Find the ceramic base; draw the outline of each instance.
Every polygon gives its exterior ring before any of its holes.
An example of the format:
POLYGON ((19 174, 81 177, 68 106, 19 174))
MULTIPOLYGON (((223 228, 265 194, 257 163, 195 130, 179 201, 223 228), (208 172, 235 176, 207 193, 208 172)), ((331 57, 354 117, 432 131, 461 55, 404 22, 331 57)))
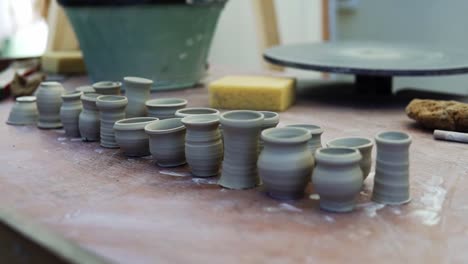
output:
POLYGON ((115 143, 116 144, 106 143, 101 143, 100 146, 104 148, 113 149, 118 149, 119 147, 119 145, 115 143))
POLYGON ((304 193, 293 193, 275 192, 269 191, 268 190, 267 195, 275 199, 282 200, 296 200, 300 199, 304 197, 304 193))
POLYGON ((6 121, 6 124, 11 125, 17 126, 21 126, 36 125, 36 122, 30 122, 32 123, 24 122, 18 122, 10 121, 6 121))
POLYGON ((63 126, 61 122, 45 123, 47 122, 38 122, 37 125, 38 128, 45 129, 51 129, 62 128, 63 126))
POLYGON ((373 201, 380 204, 391 205, 401 205, 409 203, 412 199, 411 197, 406 200, 402 201, 386 201, 383 199, 376 198, 375 196, 372 196, 371 199, 373 201))
POLYGON ((181 166, 186 164, 185 160, 184 162, 180 163, 170 163, 164 164, 156 162, 158 166, 165 168, 176 167, 181 166))
POLYGON ((329 212, 344 213, 350 212, 354 210, 355 206, 355 201, 345 202, 338 202, 323 200, 321 197, 320 202, 320 207, 321 209, 329 212))

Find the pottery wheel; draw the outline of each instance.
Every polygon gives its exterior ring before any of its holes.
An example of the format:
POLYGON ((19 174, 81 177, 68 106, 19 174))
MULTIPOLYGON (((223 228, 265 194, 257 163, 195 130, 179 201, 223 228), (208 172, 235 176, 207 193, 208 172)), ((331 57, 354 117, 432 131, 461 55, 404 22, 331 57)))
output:
POLYGON ((374 90, 378 93, 391 94, 393 76, 426 76, 451 75, 468 73, 468 53, 460 51, 448 50, 441 50, 422 46, 371 42, 340 42, 338 43, 298 44, 279 46, 268 49, 264 52, 264 59, 271 63, 283 66, 308 70, 355 75, 355 84, 359 91, 367 91, 374 90))

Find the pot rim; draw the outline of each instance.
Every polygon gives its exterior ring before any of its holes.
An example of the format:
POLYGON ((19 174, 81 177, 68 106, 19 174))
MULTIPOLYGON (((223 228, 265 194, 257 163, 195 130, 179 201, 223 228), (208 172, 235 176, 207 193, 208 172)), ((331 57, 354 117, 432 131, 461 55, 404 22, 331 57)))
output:
POLYGON ((285 127, 281 128, 269 128, 262 131, 261 136, 262 140, 266 142, 277 143, 282 144, 305 143, 311 139, 311 135, 309 131, 303 128, 289 127, 285 127), (280 134, 286 132, 295 133, 297 134, 290 137, 281 137, 280 134))
POLYGON ((84 94, 82 91, 75 91, 77 90, 69 92, 68 92, 64 94, 61 95, 62 99, 77 99, 81 98, 81 95, 84 94))
POLYGON ((81 85, 83 86, 79 86, 75 88, 75 91, 80 91, 84 93, 95 93, 95 89, 90 85, 81 85))
POLYGON ((264 125, 274 125, 279 123, 280 119, 279 115, 277 112, 269 111, 257 111, 264 115, 264 122, 263 120, 264 125))
POLYGON ((405 132, 401 131, 384 131, 379 133, 375 136, 375 138, 376 142, 380 143, 396 145, 407 145, 411 144, 412 140, 412 139, 411 135, 405 132), (392 138, 392 135, 399 137, 397 138, 392 138))
POLYGON ((316 160, 327 163, 340 164, 346 164, 351 163, 358 162, 362 159, 362 155, 360 154, 359 150, 355 148, 341 147, 329 147, 325 148, 320 148, 316 150, 315 155, 316 160), (338 153, 332 153, 336 151, 338 153))
POLYGON ((207 115, 193 115, 182 118, 181 122, 185 125, 204 125, 219 124, 220 120, 219 116, 210 114, 205 114, 207 115))
POLYGON ((311 124, 300 123, 298 124, 294 124, 286 125, 286 127, 294 127, 307 129, 313 135, 321 135, 324 131, 322 127, 317 125, 311 124))
POLYGON ((146 125, 154 121, 160 120, 158 118, 152 117, 135 117, 131 118, 127 118, 119 120, 113 125, 114 130, 127 130, 131 131, 138 130, 143 130, 146 125), (145 121, 142 120, 147 120, 145 121))
POLYGON ((40 86, 44 88, 50 88, 59 86, 62 87, 62 84, 58 82, 54 81, 44 81, 40 83, 40 86))
POLYGON ((21 97, 17 97, 15 101, 18 103, 31 103, 36 102, 37 99, 36 96, 19 96, 21 97))
POLYGON ((158 108, 167 107, 174 107, 187 105, 188 101, 186 99, 178 98, 172 97, 174 98, 158 98, 149 100, 145 102, 145 104, 147 107, 151 107, 155 108, 160 107, 158 108), (164 100, 169 100, 180 101, 177 103, 170 103, 164 104, 166 103, 159 103, 163 101, 164 100))
POLYGON ((122 83, 117 81, 101 81, 92 84, 92 88, 96 90, 96 91, 101 90, 111 89, 120 88, 122 85, 122 83))
POLYGON ((186 129, 183 123, 181 122, 182 118, 168 118, 170 119, 158 120, 151 122, 144 127, 144 129, 146 133, 151 135, 172 133, 185 130, 186 129), (167 123, 176 122, 177 119, 180 123, 180 125, 174 126, 168 127, 170 128, 160 129, 154 128, 154 126, 155 126, 167 123))
POLYGON ((126 84, 130 83, 131 84, 148 85, 152 85, 154 81, 146 78, 133 76, 127 76, 123 78, 123 79, 126 84))
POLYGON ((94 93, 83 93, 80 98, 81 98, 81 100, 92 102, 96 102, 98 97, 102 96, 102 94, 94 93))
POLYGON ((190 107, 188 108, 184 108, 180 109, 175 112, 175 115, 182 118, 187 116, 194 115, 203 115, 207 114, 214 115, 219 115, 220 113, 220 111, 216 109, 212 108, 204 107, 190 107), (191 114, 183 113, 188 111, 207 111, 207 113, 199 114, 191 114))
POLYGON ((220 121, 223 126, 239 127, 243 128, 256 127, 258 126, 260 129, 263 124, 264 116, 261 112, 250 110, 232 110, 234 111, 229 111, 224 113, 220 115, 220 121), (232 115, 236 115, 234 114, 245 114, 250 115, 253 117, 251 118, 245 119, 229 117, 232 115))
POLYGON ((347 147, 352 148, 363 149, 368 148, 373 146, 373 144, 374 144, 372 139, 367 137, 351 136, 349 137, 341 137, 335 138, 327 142, 327 146, 330 147, 347 147), (340 141, 343 140, 364 140, 368 142, 366 143, 361 144, 353 146, 352 146, 341 144, 337 144, 336 141, 340 141))
POLYGON ((128 100, 125 96, 117 95, 101 95, 96 98, 96 103, 99 108, 99 106, 104 107, 113 107, 117 108, 120 107, 125 106, 128 104, 128 100))

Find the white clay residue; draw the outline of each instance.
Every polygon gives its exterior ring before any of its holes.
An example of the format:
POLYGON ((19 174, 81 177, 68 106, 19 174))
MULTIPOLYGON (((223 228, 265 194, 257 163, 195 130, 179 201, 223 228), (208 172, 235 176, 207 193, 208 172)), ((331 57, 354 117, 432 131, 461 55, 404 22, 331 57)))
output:
POLYGON ((100 154, 104 152, 104 150, 99 148, 95 149, 94 151, 100 154))
POLYGON ((330 223, 335 223, 336 221, 334 218, 328 215, 325 215, 324 217, 325 221, 329 222, 330 223))
POLYGON ((319 200, 320 198, 319 194, 312 194, 308 197, 312 200, 319 200))
POLYGON ((412 214, 421 220, 424 225, 432 226, 438 224, 440 220, 440 214, 446 195, 447 191, 442 187, 443 182, 443 178, 438 176, 433 176, 430 181, 426 183, 422 183, 424 188, 424 192, 420 200, 424 207, 423 209, 415 210, 412 214))
POLYGON ((67 143, 65 142, 61 142, 62 145, 67 145, 67 143))
POLYGON ((83 140, 80 138, 72 138, 70 141, 74 142, 81 141, 83 140))
POLYGON ((390 211, 394 214, 397 215, 401 215, 402 213, 402 212, 399 207, 390 207, 390 211))
POLYGON ((197 178, 192 178, 192 181, 195 183, 199 185, 203 184, 214 185, 218 184, 218 183, 217 179, 213 179, 197 178))
POLYGON ((160 170, 159 173, 165 175, 173 176, 178 177, 188 177, 192 175, 190 173, 182 172, 177 172, 166 170, 160 170))
POLYGON ((58 137, 57 140, 60 141, 65 141, 68 139, 65 137, 58 137))
POLYGON ((359 204, 355 207, 360 208, 362 208, 368 217, 373 218, 376 216, 377 216, 377 211, 378 211, 384 208, 386 206, 383 204, 381 204, 373 202, 369 202, 365 203, 359 204))
POLYGON ((281 211, 296 212, 302 212, 303 210, 292 205, 287 203, 282 203, 275 207, 266 207, 263 209, 267 212, 277 212, 281 211))

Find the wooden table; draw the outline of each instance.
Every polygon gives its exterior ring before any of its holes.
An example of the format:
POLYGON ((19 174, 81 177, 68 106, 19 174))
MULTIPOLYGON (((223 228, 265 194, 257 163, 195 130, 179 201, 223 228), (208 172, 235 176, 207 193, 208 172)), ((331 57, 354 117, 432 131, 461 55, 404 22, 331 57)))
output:
MULTIPOLYGON (((77 139, 64 137, 64 130, 40 130, 35 127, 14 127, 5 124, 12 101, 5 101, 0 104, 0 163, 0 213, 1 221, 71 262, 96 263, 107 261, 122 263, 263 263, 271 261, 279 263, 468 263, 468 195, 468 145, 433 140, 430 132, 421 129, 405 116, 404 107, 410 99, 401 96, 382 99, 352 96, 338 86, 324 89, 301 90, 296 106, 281 114, 281 125, 304 122, 321 125, 325 131, 322 138, 324 142, 336 137, 355 135, 371 137, 383 130, 401 130, 411 133, 414 139, 411 148, 411 186, 412 202, 404 206, 384 206, 369 201, 372 187, 371 175, 360 195, 357 211, 345 214, 326 213, 318 208, 318 200, 310 187, 304 199, 297 201, 278 201, 267 197, 261 189, 237 191, 223 189, 216 185, 216 179, 197 179, 190 177, 186 167, 167 169, 157 167, 150 158, 127 158, 118 150, 103 149, 96 143, 85 143, 77 139)), ((209 106, 206 87, 193 89, 156 93, 152 97, 173 96, 187 98, 190 106, 209 106)), ((87 81, 83 78, 75 78, 63 83, 68 90, 87 81)))

